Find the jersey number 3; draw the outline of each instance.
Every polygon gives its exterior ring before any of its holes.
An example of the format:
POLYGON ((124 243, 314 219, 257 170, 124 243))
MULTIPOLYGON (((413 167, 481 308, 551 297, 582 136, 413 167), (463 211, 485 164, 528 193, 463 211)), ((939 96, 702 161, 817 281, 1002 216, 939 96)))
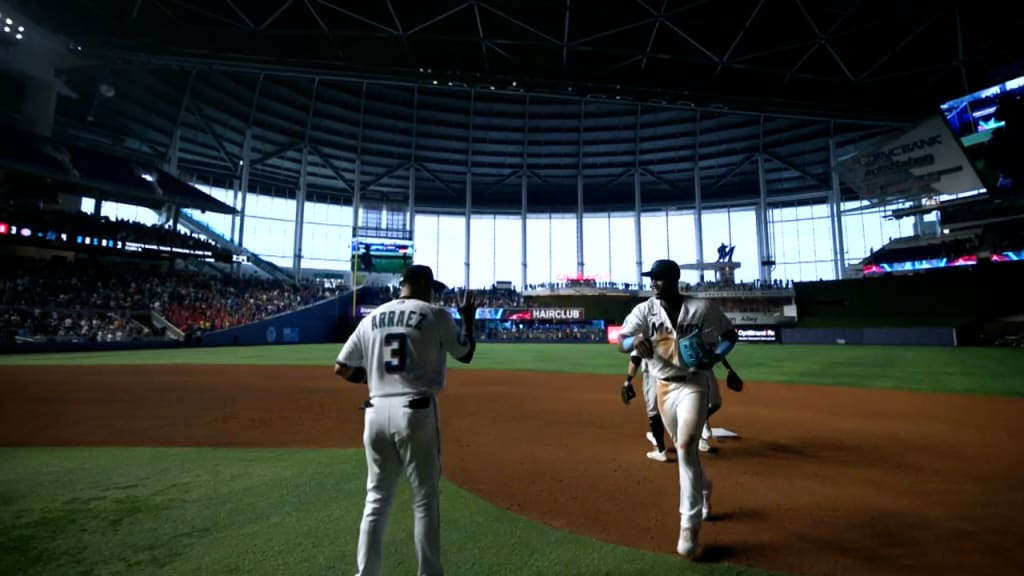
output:
POLYGON ((405 333, 389 333, 384 336, 384 343, 386 348, 389 352, 389 356, 384 362, 384 366, 386 373, 392 374, 403 373, 406 367, 407 355, 407 345, 408 339, 405 333))

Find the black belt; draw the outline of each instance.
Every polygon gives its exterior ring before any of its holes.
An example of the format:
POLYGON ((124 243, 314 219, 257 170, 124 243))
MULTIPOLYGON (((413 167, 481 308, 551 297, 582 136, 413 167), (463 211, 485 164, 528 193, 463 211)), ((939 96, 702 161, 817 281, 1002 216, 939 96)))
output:
MULTIPOLYGON (((433 396, 419 396, 411 399, 404 405, 404 407, 415 410, 426 409, 431 407, 433 403, 433 396)), ((366 400, 360 409, 366 409, 374 406, 371 400, 366 400)))

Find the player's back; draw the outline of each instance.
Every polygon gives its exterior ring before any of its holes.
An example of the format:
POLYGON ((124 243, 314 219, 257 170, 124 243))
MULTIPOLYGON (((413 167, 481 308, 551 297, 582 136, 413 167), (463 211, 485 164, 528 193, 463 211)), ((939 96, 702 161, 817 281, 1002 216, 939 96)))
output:
POLYGON ((446 341, 455 338, 455 327, 453 319, 447 310, 424 301, 410 298, 401 298, 387 303, 377 308, 362 321, 354 337, 359 337, 365 354, 370 397, 391 396, 409 396, 434 393, 444 388, 449 346, 446 341))

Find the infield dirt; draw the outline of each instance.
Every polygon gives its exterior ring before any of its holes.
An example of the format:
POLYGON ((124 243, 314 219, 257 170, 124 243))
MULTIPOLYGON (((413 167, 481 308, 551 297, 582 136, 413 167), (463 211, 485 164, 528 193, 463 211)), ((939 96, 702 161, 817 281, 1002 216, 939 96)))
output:
MULTIPOLYGON (((713 516, 702 532, 705 561, 725 561, 803 575, 866 574, 920 575, 961 574, 1004 576, 1024 565, 1024 497, 1019 484, 1024 472, 1019 439, 1024 436, 1024 400, 772 384, 749 383, 741 394, 723 389, 724 407, 711 423, 740 433, 741 439, 716 441, 719 451, 701 456, 714 483, 713 516)), ((450 373, 449 388, 441 398, 444 476, 497 505, 552 526, 618 544, 672 554, 677 533, 679 495, 676 463, 662 464, 646 459, 646 420, 641 402, 625 408, 618 397, 618 378, 560 374, 462 371, 450 373)), ((329 368, 218 366, 0 367, 0 444, 7 446, 77 446, 360 447, 365 388, 334 378, 329 368)))

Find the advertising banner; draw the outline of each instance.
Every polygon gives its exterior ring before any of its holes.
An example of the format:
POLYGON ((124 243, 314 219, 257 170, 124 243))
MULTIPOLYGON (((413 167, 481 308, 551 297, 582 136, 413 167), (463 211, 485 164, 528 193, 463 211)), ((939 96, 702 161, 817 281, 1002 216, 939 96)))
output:
POLYGON ((532 309, 515 309, 509 310, 505 320, 512 321, 543 321, 552 322, 565 321, 569 322, 585 320, 584 308, 534 308, 532 309))
POLYGON ((781 323, 786 317, 773 314, 726 312, 725 314, 735 326, 768 325, 773 325, 781 323))
POLYGON ((775 343, 780 342, 780 336, 779 329, 774 326, 769 327, 749 327, 737 328, 740 342, 764 342, 775 343))
POLYGON ((983 184, 941 114, 936 114, 900 136, 878 140, 864 145, 850 156, 839 159, 837 166, 841 181, 857 191, 861 199, 874 203, 882 204, 896 200, 906 200, 965 192, 982 188, 983 184))

